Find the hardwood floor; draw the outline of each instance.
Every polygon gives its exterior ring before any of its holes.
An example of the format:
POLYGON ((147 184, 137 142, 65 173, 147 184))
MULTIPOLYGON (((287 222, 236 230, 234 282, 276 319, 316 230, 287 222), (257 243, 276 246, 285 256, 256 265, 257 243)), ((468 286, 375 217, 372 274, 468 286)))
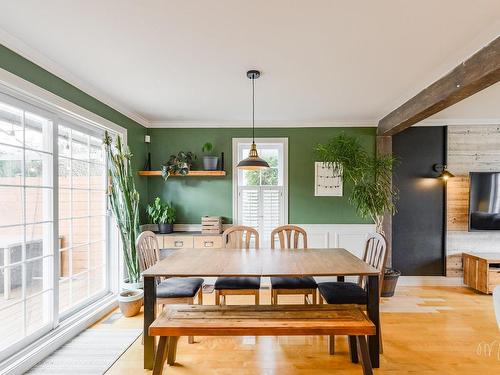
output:
MULTIPOLYGON (((467 288, 455 287, 400 287, 393 298, 383 300, 381 317, 383 326, 384 346, 380 369, 374 370, 374 374, 415 374, 422 375, 437 374, 441 375, 472 374, 488 375, 500 373, 500 333, 495 320, 491 296, 479 294, 467 288), (491 345, 491 353, 485 348, 485 344, 491 345)), ((196 337, 196 344, 189 345, 184 337, 179 341, 176 366, 165 366, 164 374, 180 375, 189 374, 203 375, 256 374, 313 374, 361 374, 361 366, 349 362, 347 339, 341 336, 336 338, 336 353, 333 357, 327 354, 327 337, 218 337, 214 338, 196 337)), ((116 375, 151 374, 142 368, 142 347, 140 337, 122 356, 107 373, 116 375)), ((110 325, 117 329, 142 326, 142 315, 132 318, 119 318, 110 325)), ((252 303, 253 296, 236 296, 227 299, 229 304, 252 303)), ((302 296, 282 296, 281 303, 302 303, 302 296)), ((270 290, 261 290, 261 303, 270 303, 270 290)), ((214 293, 204 295, 204 304, 213 304, 214 293)))

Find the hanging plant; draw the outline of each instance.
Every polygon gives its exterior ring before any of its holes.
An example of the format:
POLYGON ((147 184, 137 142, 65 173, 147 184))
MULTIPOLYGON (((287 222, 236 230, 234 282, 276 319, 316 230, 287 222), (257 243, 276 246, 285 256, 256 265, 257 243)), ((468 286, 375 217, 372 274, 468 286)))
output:
POLYGON ((398 161, 392 154, 371 156, 367 152, 356 137, 348 136, 343 133, 331 139, 325 144, 318 144, 314 149, 317 159, 332 166, 336 170, 342 168, 344 181, 350 182, 353 186, 349 199, 350 203, 354 205, 359 216, 363 218, 371 218, 375 223, 377 232, 383 234, 382 224, 384 213, 395 214, 395 202, 398 198, 398 190, 392 186, 392 170, 398 161))

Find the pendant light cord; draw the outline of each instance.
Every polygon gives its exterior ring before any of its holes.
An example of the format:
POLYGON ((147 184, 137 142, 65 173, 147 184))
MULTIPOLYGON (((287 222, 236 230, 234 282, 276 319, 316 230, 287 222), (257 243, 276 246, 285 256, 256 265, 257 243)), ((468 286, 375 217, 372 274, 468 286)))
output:
POLYGON ((255 77, 253 77, 252 80, 252 139, 254 144, 255 142, 255 136, 254 138, 255 130, 255 86, 254 88, 255 77))

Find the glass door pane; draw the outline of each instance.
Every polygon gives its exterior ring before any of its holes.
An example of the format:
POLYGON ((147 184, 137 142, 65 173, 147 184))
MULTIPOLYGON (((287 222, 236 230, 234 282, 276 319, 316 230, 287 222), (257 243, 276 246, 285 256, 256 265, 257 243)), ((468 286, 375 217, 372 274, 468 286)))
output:
POLYGON ((92 301, 97 296, 107 291, 107 240, 106 191, 105 155, 102 148, 102 137, 97 137, 95 132, 87 132, 79 126, 77 130, 69 124, 59 124, 58 129, 59 161, 59 234, 60 238, 59 301, 59 313, 64 315, 92 301))
POLYGON ((2 96, 0 103, 0 211, 6 214, 0 215, 0 332, 0 360, 6 357, 18 346, 27 341, 32 341, 52 328, 54 288, 53 267, 53 195, 52 144, 53 121, 49 119, 22 108, 3 101, 2 96))

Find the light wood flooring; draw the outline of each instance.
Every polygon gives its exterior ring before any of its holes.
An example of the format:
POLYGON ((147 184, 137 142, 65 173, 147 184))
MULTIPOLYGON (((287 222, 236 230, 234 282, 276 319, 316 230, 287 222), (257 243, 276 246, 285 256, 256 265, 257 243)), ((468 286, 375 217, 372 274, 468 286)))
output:
MULTIPOLYGON (((375 374, 410 374, 427 375, 431 374, 448 375, 465 374, 500 375, 500 332, 495 320, 491 296, 483 295, 463 287, 399 287, 395 297, 383 301, 381 317, 384 337, 384 353, 381 357, 381 368, 376 370, 375 374), (491 351, 486 350, 486 344, 490 345, 491 351)), ((195 337, 196 343, 189 346, 185 337, 179 342, 176 366, 165 366, 164 374, 179 375, 195 374, 199 375, 296 374, 340 374, 361 374, 360 366, 349 362, 346 337, 336 337, 336 353, 333 357, 327 354, 327 337, 195 337)), ((151 374, 143 369, 141 339, 139 338, 121 357, 107 373, 115 375, 151 374)), ((132 318, 118 318, 105 326, 118 328, 142 327, 142 314, 132 318)), ((253 296, 228 297, 228 304, 251 304, 253 296)), ((283 296, 280 303, 300 303, 303 299, 299 296, 283 296)), ((264 289, 261 293, 261 303, 270 303, 270 292, 264 289)), ((213 304, 213 294, 204 294, 204 304, 213 304)), ((100 328, 104 323, 100 323, 93 328, 100 328)))

